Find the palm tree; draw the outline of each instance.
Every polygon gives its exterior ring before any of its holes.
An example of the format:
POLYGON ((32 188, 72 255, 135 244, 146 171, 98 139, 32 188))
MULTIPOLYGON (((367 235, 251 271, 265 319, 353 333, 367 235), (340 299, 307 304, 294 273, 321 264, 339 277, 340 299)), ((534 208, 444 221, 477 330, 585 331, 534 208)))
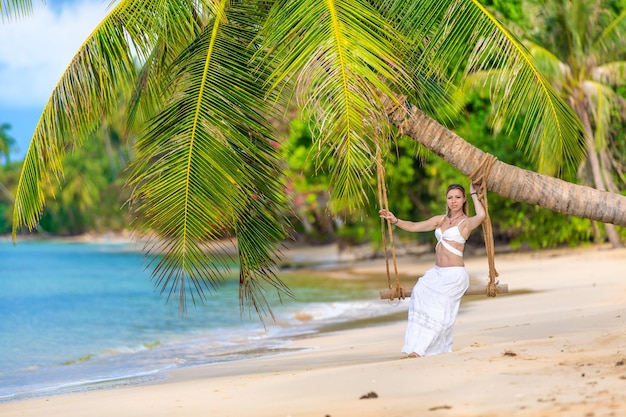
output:
POLYGON ((0 125, 0 156, 4 158, 5 164, 9 164, 10 160, 10 155, 14 145, 15 145, 15 140, 7 133, 11 127, 8 123, 4 123, 0 125))
MULTIPOLYGON (((4 123, 0 125, 0 155, 4 158, 5 162, 5 166, 8 166, 10 162, 10 155, 14 145, 16 141, 6 132, 12 127, 8 124, 4 123)), ((9 190, 6 185, 0 182, 0 190, 8 200, 8 201, 13 202, 14 198, 9 190)))
MULTIPOLYGON (((254 307, 260 316, 271 312, 263 294, 268 287, 289 296, 289 289, 276 277, 277 246, 286 236, 286 226, 279 217, 284 205, 280 164, 271 125, 290 104, 286 99, 295 98, 301 109, 317 118, 315 142, 330 169, 333 187, 330 205, 336 211, 355 212, 366 205, 364 189, 374 182, 376 149, 389 152, 397 126, 448 160, 477 166, 476 152, 465 150, 467 144, 433 119, 443 117, 449 83, 462 69, 461 63, 497 62, 515 70, 498 102, 504 115, 514 117, 525 111, 524 139, 562 161, 578 162, 582 157, 582 128, 578 120, 534 66, 526 48, 477 1, 335 0, 121 0, 81 47, 54 90, 38 124, 25 160, 14 209, 14 229, 35 227, 44 204, 42 187, 63 179, 62 155, 93 131, 104 114, 114 111, 120 93, 134 92, 133 122, 142 127, 136 142, 130 183, 133 208, 137 214, 136 228, 154 232, 146 253, 155 254, 153 274, 162 291, 178 298, 180 310, 184 310, 187 295, 201 300, 221 282, 221 259, 206 256, 207 246, 227 231, 237 237, 241 304, 254 307)), ((546 176, 521 177, 507 174, 498 164, 485 181, 490 190, 565 213, 573 207, 556 200, 555 190, 573 196, 582 189, 589 198, 585 209, 577 207, 574 216, 595 217, 610 195, 612 208, 626 207, 625 198, 606 193, 601 195, 546 176), (507 194, 504 190, 521 190, 528 192, 507 194)), ((626 225, 622 212, 605 221, 626 225)))
MULTIPOLYGON (((586 158, 581 170, 582 182, 604 191, 619 192, 613 172, 624 170, 612 153, 612 144, 615 134, 610 127, 612 120, 626 121, 626 100, 618 94, 615 88, 626 85, 626 57, 624 41, 618 37, 626 25, 626 9, 616 16, 612 7, 614 1, 600 0, 592 1, 576 0, 566 2, 554 0, 536 4, 529 14, 534 27, 542 29, 526 32, 524 40, 540 68, 547 76, 551 83, 576 113, 583 125, 585 136, 586 158)), ((614 224, 605 224, 607 236, 613 247, 623 246, 614 224)))

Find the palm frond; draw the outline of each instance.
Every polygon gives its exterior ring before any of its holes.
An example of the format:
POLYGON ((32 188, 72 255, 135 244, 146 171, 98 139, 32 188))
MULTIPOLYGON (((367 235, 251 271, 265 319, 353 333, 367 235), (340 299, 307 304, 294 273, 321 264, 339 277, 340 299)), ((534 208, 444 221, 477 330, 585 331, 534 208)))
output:
POLYGON ((413 24, 423 29, 425 34, 432 34, 423 42, 427 45, 423 55, 423 61, 439 71, 444 67, 453 78, 462 71, 465 77, 474 72, 490 70, 507 70, 492 73, 501 77, 491 77, 489 88, 492 93, 492 102, 497 104, 496 119, 504 120, 510 129, 523 114, 521 137, 527 148, 537 155, 540 169, 544 172, 554 173, 562 167, 561 162, 574 164, 583 157, 583 133, 580 122, 574 113, 563 101, 546 78, 537 68, 529 52, 518 39, 476 0, 456 0, 446 2, 447 8, 436 1, 422 2, 423 13, 415 18, 413 24))
POLYGON ((215 4, 211 1, 196 2, 188 0, 178 1, 161 1, 153 5, 147 12, 147 16, 156 16, 158 20, 145 22, 146 18, 138 11, 136 19, 139 24, 133 27, 133 39, 137 39, 137 48, 140 53, 138 65, 142 65, 133 92, 134 93, 128 120, 129 125, 141 126, 143 121, 150 119, 162 106, 165 98, 169 97, 172 92, 168 90, 170 83, 168 82, 170 66, 185 48, 198 36, 205 24, 203 14, 215 15, 215 4), (141 24, 145 24, 150 30, 142 30, 141 24))
MULTIPOLYGON (((291 292, 277 274, 277 266, 275 261, 277 257, 276 243, 285 238, 284 226, 278 219, 280 218, 273 201, 264 197, 258 197, 250 201, 248 215, 241 217, 237 223, 235 232, 237 237, 240 269, 239 280, 239 294, 240 306, 242 313, 246 308, 250 311, 255 310, 262 322, 265 316, 274 317, 265 294, 268 290, 275 290, 280 300, 282 296, 294 297, 291 292), (265 233, 259 233, 260 229, 265 233)), ((265 196, 272 194, 265 192, 265 196)))
MULTIPOLYGON (((169 16, 167 20, 168 25, 176 24, 184 28, 188 27, 187 16, 180 14, 198 3, 184 0, 177 1, 159 0, 127 0, 119 3, 95 29, 79 49, 53 91, 43 111, 26 154, 16 193, 16 202, 13 214, 13 237, 21 226, 25 226, 30 230, 34 229, 43 210, 45 197, 44 188, 55 188, 64 178, 62 162, 63 156, 75 146, 79 146, 98 127, 103 115, 117 111, 119 97, 134 89, 139 61, 148 56, 165 22, 161 20, 164 11, 169 10, 180 15, 169 16)), ((173 29, 169 30, 187 33, 184 29, 173 29)))
POLYGON ((303 108, 316 116, 315 140, 317 149, 326 151, 328 165, 332 166, 333 188, 331 205, 338 210, 354 211, 365 206, 367 196, 363 189, 375 173, 373 169, 375 142, 387 138, 385 115, 380 97, 392 94, 386 82, 403 84, 407 77, 401 72, 400 53, 394 42, 401 40, 386 24, 384 18, 364 0, 315 0, 291 1, 282 0, 275 3, 268 20, 274 23, 265 27, 261 34, 264 51, 269 51, 265 62, 273 71, 270 79, 274 89, 293 81, 297 87, 296 94, 303 108))
POLYGON ((626 9, 624 9, 610 24, 606 26, 600 35, 595 41, 593 49, 601 52, 612 59, 620 54, 623 54, 624 48, 624 39, 626 39, 626 9))
POLYGON ((124 31, 116 24, 117 14, 124 5, 120 5, 99 25, 81 47, 70 63, 54 90, 43 111, 26 154, 16 193, 16 202, 13 215, 13 233, 14 239, 18 228, 26 225, 30 231, 34 229, 43 210, 44 202, 43 187, 52 187, 63 180, 62 158, 73 146, 77 146, 95 130, 103 114, 116 105, 118 96, 117 91, 127 89, 134 76, 133 48, 129 45, 124 31))
MULTIPOLYGON (((155 265, 153 276, 163 292, 176 294, 180 311, 184 313, 187 294, 195 301, 204 299, 204 290, 217 289, 223 277, 218 273, 228 265, 222 259, 206 254, 206 243, 219 238, 230 226, 234 226, 239 246, 241 286, 245 289, 259 289, 257 278, 266 279, 280 289, 284 288, 269 271, 275 263, 274 246, 285 234, 283 227, 275 218, 283 203, 279 191, 281 176, 278 170, 276 150, 270 143, 267 119, 271 114, 261 113, 267 93, 262 87, 265 74, 253 71, 251 43, 256 33, 254 27, 254 9, 247 8, 245 2, 231 2, 224 0, 213 18, 207 20, 205 29, 173 63, 170 69, 172 75, 168 89, 172 94, 157 115, 151 120, 150 127, 138 140, 136 160, 132 174, 133 204, 140 214, 141 226, 157 234, 148 244, 149 251, 158 255, 166 243, 166 256, 153 258, 155 265)), ((255 308, 264 304, 262 294, 245 291, 255 308)))
MULTIPOLYGON (((394 87, 397 92, 408 97, 409 101, 423 112, 441 120, 448 119, 459 111, 455 106, 455 99, 458 91, 448 78, 447 74, 423 61, 422 54, 432 33, 424 33, 424 26, 415 25, 415 21, 425 12, 425 8, 447 8, 445 2, 439 2, 432 4, 420 1, 390 0, 383 0, 375 2, 379 11, 401 36, 396 38, 395 45, 401 51, 404 70, 408 75, 403 84, 395 84, 394 87)), ((430 10, 433 16, 438 14, 430 10)))
POLYGON ((615 61, 603 65, 597 66, 593 68, 590 75, 593 80, 615 87, 620 87, 626 85, 626 61, 615 61))
POLYGON ((32 0, 0 0, 0 17, 2 22, 15 18, 19 19, 31 14, 32 10, 32 0))

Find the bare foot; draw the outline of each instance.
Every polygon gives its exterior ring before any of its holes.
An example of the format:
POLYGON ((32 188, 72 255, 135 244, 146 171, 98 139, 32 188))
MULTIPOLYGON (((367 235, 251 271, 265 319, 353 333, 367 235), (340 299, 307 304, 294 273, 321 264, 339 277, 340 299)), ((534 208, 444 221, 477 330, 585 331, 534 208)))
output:
POLYGON ((414 358, 422 357, 420 355, 414 352, 411 353, 407 355, 402 357, 401 359, 414 358))

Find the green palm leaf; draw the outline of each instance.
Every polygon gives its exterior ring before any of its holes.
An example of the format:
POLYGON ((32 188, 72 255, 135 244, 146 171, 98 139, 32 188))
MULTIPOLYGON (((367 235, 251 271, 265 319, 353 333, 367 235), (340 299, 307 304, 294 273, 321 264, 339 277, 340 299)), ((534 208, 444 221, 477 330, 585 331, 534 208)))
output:
POLYGON ((316 118, 315 140, 321 155, 326 155, 333 179, 332 205, 338 210, 352 211, 365 206, 366 198, 363 188, 375 174, 373 167, 376 142, 388 137, 384 108, 379 97, 392 94, 387 82, 405 84, 409 80, 401 70, 400 50, 393 44, 401 39, 387 24, 383 16, 364 1, 328 0, 324 1, 314 0, 293 1, 283 0, 275 3, 267 21, 277 24, 267 25, 261 33, 265 50, 271 51, 266 63, 273 69, 271 80, 274 88, 292 81, 296 86, 296 95, 304 109, 316 118))
POLYGON ((118 98, 116 90, 125 88, 133 79, 134 65, 131 49, 123 33, 114 22, 117 12, 113 11, 111 15, 100 25, 83 45, 68 67, 52 94, 37 125, 26 155, 19 181, 13 218, 14 236, 17 228, 24 225, 33 230, 43 210, 45 193, 43 188, 54 187, 63 180, 62 157, 74 146, 80 146, 82 140, 95 130, 101 119, 102 115, 115 106, 118 98))
MULTIPOLYGON (((419 2, 419 7, 404 9, 406 13, 398 18, 402 28, 418 28, 407 32, 419 37, 415 44, 425 45, 420 61, 424 65, 423 72, 439 78, 443 72, 452 79, 460 74, 475 86, 484 87, 479 82, 491 93, 495 109, 494 122, 502 126, 507 125, 512 127, 517 119, 523 116, 521 138, 528 151, 538 155, 540 171, 553 173, 563 167, 557 163, 564 161, 574 164, 583 157, 582 128, 575 114, 562 100, 542 73, 538 70, 532 57, 522 43, 476 0, 465 1, 457 0, 445 2, 432 0, 419 2), (473 76, 478 72, 484 72, 484 76, 473 76)), ((401 9, 402 2, 397 0, 394 8, 401 9)))
MULTIPOLYGON (((130 1, 122 1, 110 13, 83 44, 69 65, 52 93, 37 125, 26 156, 19 182, 13 218, 14 236, 17 228, 25 226, 33 230, 43 210, 45 193, 43 188, 54 188, 63 181, 62 159, 66 152, 77 146, 97 128, 104 114, 116 112, 120 95, 134 88, 136 77, 137 59, 148 55, 163 26, 190 21, 189 7, 181 7, 190 3, 186 1, 130 1), (165 22, 160 18, 167 10, 171 13, 165 22), (139 20, 138 16, 149 16, 139 20)), ((189 23, 184 23, 175 31, 189 34, 189 23)))
POLYGON ((17 18, 21 18, 28 15, 32 12, 32 0, 0 0, 0 16, 3 22, 6 18, 8 20, 14 17, 17 18))
POLYGON ((262 88, 264 75, 251 69, 252 51, 249 47, 254 36, 255 9, 248 7, 245 2, 222 1, 214 18, 208 20, 205 29, 172 64, 169 90, 174 92, 151 122, 150 127, 138 140, 136 160, 132 176, 133 202, 140 214, 141 226, 157 234, 148 244, 149 252, 163 255, 154 258, 154 277, 162 292, 176 293, 180 310, 184 313, 187 294, 195 301, 204 299, 204 290, 212 291, 219 286, 228 260, 207 255, 208 243, 221 237, 227 228, 234 227, 239 247, 240 281, 244 299, 260 313, 264 311, 265 302, 258 279, 266 280, 280 291, 285 286, 273 276, 274 247, 285 235, 283 227, 275 218, 282 204, 276 151, 269 141, 269 127, 264 114, 260 112, 267 94, 262 88))
POLYGON ((626 36, 626 9, 624 9, 610 24, 606 26, 600 35, 594 41, 594 45, 591 49, 595 51, 600 51, 610 56, 618 55, 623 53, 624 44, 624 40, 626 36))
POLYGON ((615 61, 594 67, 590 75, 593 80, 615 87, 620 87, 626 85, 626 61, 615 61))

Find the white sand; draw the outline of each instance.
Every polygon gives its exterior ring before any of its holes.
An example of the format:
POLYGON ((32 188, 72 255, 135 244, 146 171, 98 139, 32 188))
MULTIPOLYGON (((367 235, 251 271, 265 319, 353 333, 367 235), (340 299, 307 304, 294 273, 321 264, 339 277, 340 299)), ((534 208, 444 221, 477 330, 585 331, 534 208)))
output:
MULTIPOLYGON (((502 282, 508 284, 511 291, 528 290, 533 292, 464 302, 455 328, 455 352, 432 357, 400 360, 405 322, 349 330, 298 340, 293 345, 311 348, 298 352, 174 371, 163 381, 144 385, 55 396, 0 404, 0 416, 94 417, 167 416, 284 417, 409 416, 578 416, 583 417, 626 416, 626 249, 595 248, 525 254, 497 255, 496 264, 502 282), (375 398, 360 398, 374 392, 375 398)), ((486 258, 471 258, 465 263, 471 276, 487 276, 486 258)), ((429 266, 399 259, 400 273, 413 274, 429 266)), ((367 271, 385 269, 379 262, 367 267, 367 271)), ((354 269, 350 273, 367 272, 354 269)))

